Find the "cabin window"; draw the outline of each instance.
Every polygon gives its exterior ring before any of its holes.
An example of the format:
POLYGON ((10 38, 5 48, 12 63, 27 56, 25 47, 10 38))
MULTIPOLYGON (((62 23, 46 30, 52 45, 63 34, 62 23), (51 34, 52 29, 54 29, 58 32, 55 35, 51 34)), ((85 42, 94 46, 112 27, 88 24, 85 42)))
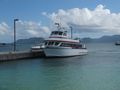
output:
POLYGON ((64 46, 64 42, 63 44, 62 42, 60 46, 64 46))
POLYGON ((48 45, 53 45, 55 43, 53 42, 49 42, 48 45))
POLYGON ((67 47, 78 48, 82 48, 82 44, 69 43, 61 43, 61 45, 59 46, 63 47, 67 47))
POLYGON ((54 31, 50 34, 53 35, 62 35, 66 36, 66 33, 64 33, 61 31, 54 31))
POLYGON ((67 43, 63 43, 59 46, 66 47, 71 47, 71 44, 67 43))
POLYGON ((59 42, 55 42, 56 47, 58 44, 59 46, 59 42))
POLYGON ((63 36, 66 36, 66 33, 63 33, 63 36))
POLYGON ((53 45, 54 43, 55 42, 50 42, 50 45, 53 45))
POLYGON ((82 47, 82 44, 79 44, 79 47, 82 47))
POLYGON ((55 32, 52 32, 51 35, 54 35, 55 32))
POLYGON ((57 33, 59 32, 55 32, 55 35, 59 34, 57 33))
POLYGON ((58 31, 54 31, 50 34, 53 35, 58 35, 60 33, 58 31))
POLYGON ((64 33, 60 32, 59 31, 59 35, 62 35, 64 33))
POLYGON ((45 42, 45 46, 46 45, 49 43, 45 42))
POLYGON ((82 44, 72 44, 72 48, 82 48, 82 44))

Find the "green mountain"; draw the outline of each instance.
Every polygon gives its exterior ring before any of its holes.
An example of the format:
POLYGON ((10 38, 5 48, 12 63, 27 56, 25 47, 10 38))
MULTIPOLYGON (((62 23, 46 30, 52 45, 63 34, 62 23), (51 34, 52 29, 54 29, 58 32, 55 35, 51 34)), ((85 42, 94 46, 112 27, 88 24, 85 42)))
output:
MULTIPOLYGON (((112 36, 103 36, 99 38, 88 38, 90 37, 86 38, 82 38, 81 41, 87 43, 111 43, 109 42, 114 43, 117 41, 120 41, 120 35, 114 35, 112 36)), ((17 40, 17 44, 38 44, 44 42, 44 38, 40 37, 35 38, 37 37, 32 37, 34 38, 25 39, 21 39, 17 40)))
POLYGON ((82 41, 88 43, 111 43, 109 42, 114 43, 117 41, 120 41, 120 35, 113 35, 111 36, 103 36, 99 38, 83 38, 82 41))
POLYGON ((44 40, 44 38, 40 37, 35 38, 37 37, 33 38, 25 39, 21 39, 17 40, 17 42, 15 43, 20 44, 38 44, 43 42, 44 40))

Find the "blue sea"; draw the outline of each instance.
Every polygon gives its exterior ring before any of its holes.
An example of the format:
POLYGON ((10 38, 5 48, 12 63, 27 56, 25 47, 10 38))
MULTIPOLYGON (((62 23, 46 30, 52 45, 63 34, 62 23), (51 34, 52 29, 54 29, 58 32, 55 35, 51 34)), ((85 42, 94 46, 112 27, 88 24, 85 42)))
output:
MULTIPOLYGON (((120 90, 120 46, 115 46, 114 43, 89 43, 87 44, 86 44, 89 51, 87 55, 83 56, 70 57, 64 58, 45 58, 27 59, 12 61, 4 62, 0 62, 0 90, 120 90)), ((29 50, 30 46, 24 45, 20 45, 16 48, 19 50, 29 50)), ((0 49, 1 52, 6 51, 11 51, 12 49, 8 46, 2 46, 0 49)))

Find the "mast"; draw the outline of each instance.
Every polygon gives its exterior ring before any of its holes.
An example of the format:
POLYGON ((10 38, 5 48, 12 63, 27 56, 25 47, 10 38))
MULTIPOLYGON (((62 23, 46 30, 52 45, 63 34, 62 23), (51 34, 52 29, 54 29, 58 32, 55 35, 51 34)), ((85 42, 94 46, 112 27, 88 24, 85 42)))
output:
POLYGON ((61 28, 59 23, 55 23, 55 26, 56 24, 59 31, 61 28))
POLYGON ((72 33, 73 34, 72 30, 73 30, 72 26, 70 26, 71 32, 71 40, 73 37, 72 33))

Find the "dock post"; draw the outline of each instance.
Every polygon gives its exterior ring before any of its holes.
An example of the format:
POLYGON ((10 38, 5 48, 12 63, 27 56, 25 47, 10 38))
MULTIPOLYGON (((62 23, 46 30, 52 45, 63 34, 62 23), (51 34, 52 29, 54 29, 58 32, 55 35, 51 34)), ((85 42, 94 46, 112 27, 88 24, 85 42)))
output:
POLYGON ((16 21, 20 20, 18 19, 14 19, 14 53, 16 50, 16 21))

